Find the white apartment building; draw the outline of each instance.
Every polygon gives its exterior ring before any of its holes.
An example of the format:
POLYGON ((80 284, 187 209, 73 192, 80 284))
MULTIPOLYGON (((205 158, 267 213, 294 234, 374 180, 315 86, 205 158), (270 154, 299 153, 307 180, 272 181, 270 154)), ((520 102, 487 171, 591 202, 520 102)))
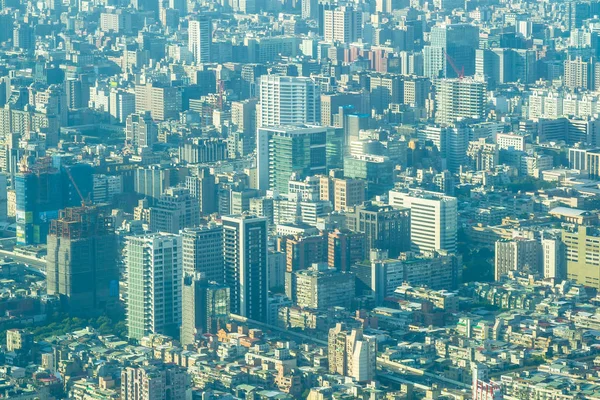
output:
POLYGON ((153 233, 139 236, 130 236, 126 238, 125 257, 125 262, 127 274, 127 289, 126 310, 128 333, 129 338, 139 339, 153 333, 172 335, 177 333, 181 324, 182 296, 182 238, 178 235, 163 233, 153 233))
POLYGON ((449 252, 456 252, 458 218, 457 201, 455 197, 447 196, 441 193, 417 190, 406 192, 391 190, 389 194, 389 204, 396 208, 410 208, 411 249, 416 252, 429 252, 443 250, 449 252))

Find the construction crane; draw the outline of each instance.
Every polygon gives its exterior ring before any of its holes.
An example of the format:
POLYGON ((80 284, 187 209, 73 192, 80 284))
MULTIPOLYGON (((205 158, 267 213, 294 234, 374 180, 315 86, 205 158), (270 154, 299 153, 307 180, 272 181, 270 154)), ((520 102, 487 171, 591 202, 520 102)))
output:
POLYGON ((74 179, 69 168, 68 168, 64 166, 63 167, 67 174, 72 184, 81 200, 81 205, 82 209, 87 207, 87 203, 79 188, 74 179))
POLYGON ((450 65, 456 74, 459 80, 464 78, 464 66, 462 66, 460 70, 459 70, 454 61, 448 54, 445 50, 446 49, 443 49, 443 53, 447 61, 450 65))

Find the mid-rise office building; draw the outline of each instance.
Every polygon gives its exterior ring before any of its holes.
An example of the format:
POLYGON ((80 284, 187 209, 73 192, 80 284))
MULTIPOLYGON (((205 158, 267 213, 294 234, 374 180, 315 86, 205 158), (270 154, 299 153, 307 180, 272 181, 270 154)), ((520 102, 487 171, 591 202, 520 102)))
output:
POLYGON ((326 176, 322 176, 319 183, 320 189, 320 196, 321 200, 327 200, 331 202, 335 211, 344 211, 356 205, 362 204, 365 200, 366 190, 366 183, 364 179, 341 178, 326 176))
POLYGON ((291 292, 287 296, 294 301, 299 307, 316 309, 327 310, 333 307, 341 307, 350 308, 354 297, 355 287, 355 278, 353 274, 349 272, 343 272, 328 268, 327 264, 323 263, 317 263, 307 269, 294 272, 292 276, 293 283, 291 292))
POLYGON ((208 281, 212 281, 220 283, 224 282, 223 251, 223 230, 221 225, 213 222, 206 225, 198 227, 187 228, 181 231, 183 251, 183 270, 185 274, 190 275, 197 273, 201 273, 208 281))
POLYGON ((278 238, 277 245, 277 249, 285 254, 286 264, 286 272, 292 272, 305 269, 315 263, 324 262, 327 258, 327 236, 322 234, 315 235, 306 235, 284 236, 278 238))
POLYGON ((533 274, 538 274, 541 270, 541 249, 540 242, 534 239, 516 238, 512 240, 503 240, 495 242, 495 279, 498 280, 504 275, 511 271, 516 271, 525 272, 533 274))
POLYGON ((202 273, 196 273, 192 274, 184 274, 182 290, 182 320, 180 342, 183 346, 196 343, 202 334, 209 333, 216 334, 218 330, 226 324, 229 318, 230 308, 230 293, 228 287, 207 280, 202 273))
POLYGON ((361 179, 366 182, 366 197, 371 198, 377 195, 381 195, 391 189, 394 184, 393 180, 394 162, 389 157, 377 155, 366 154, 364 155, 354 155, 344 157, 344 175, 346 178, 361 179))
POLYGON ((173 118, 178 118, 180 110, 182 112, 182 93, 180 88, 168 86, 157 83, 137 84, 135 88, 136 113, 142 113, 149 111, 152 118, 157 121, 162 121, 173 118))
POLYGON ((390 257, 396 258, 401 252, 410 250, 410 209, 406 208, 402 209, 393 207, 388 205, 378 205, 366 201, 363 205, 357 206, 351 211, 347 211, 347 226, 349 230, 365 234, 365 254, 368 254, 372 249, 387 250, 390 257))
POLYGON ((192 197, 198 200, 201 215, 208 215, 217 211, 216 198, 216 191, 217 189, 215 180, 215 176, 210 173, 210 169, 206 167, 199 167, 195 175, 186 177, 185 185, 192 197))
POLYGON ((350 267, 355 263, 365 259, 365 233, 355 232, 345 229, 341 230, 337 229, 328 234, 328 263, 329 267, 341 271, 350 271, 350 267))
POLYGON ((572 229, 566 229, 562 231, 562 241, 566 248, 567 272, 567 278, 589 287, 600 289, 600 234, 594 227, 586 226, 577 226, 572 229))
POLYGON ((257 140, 257 167, 258 187, 260 191, 275 190, 282 195, 288 193, 288 183, 295 173, 296 180, 309 176, 326 173, 326 150, 327 130, 321 127, 301 126, 281 126, 283 127, 259 128, 257 140))
POLYGON ((190 195, 189 191, 183 187, 172 187, 167 189, 163 195, 161 195, 156 203, 149 211, 149 225, 151 231, 156 231, 173 233, 177 233, 184 228, 198 226, 200 219, 200 214, 198 201, 190 195))
POLYGON ((565 279, 567 275, 567 269, 566 248, 564 243, 559 238, 543 238, 541 241, 542 259, 543 273, 544 278, 553 278, 559 281, 565 279))
POLYGON ((358 264, 353 267, 365 287, 362 289, 367 289, 372 293, 377 304, 382 304, 387 297, 391 297, 399 286, 406 283, 416 287, 426 287, 436 290, 456 290, 461 282, 462 272, 462 260, 460 256, 443 252, 436 252, 416 253, 410 252, 402 253, 398 259, 388 259, 386 252, 371 252, 371 260, 369 264, 358 264))
POLYGON ((414 190, 403 192, 393 190, 389 192, 389 205, 402 209, 410 209, 410 227, 411 249, 416 252, 429 252, 442 250, 449 252, 456 252, 458 221, 458 203, 455 197, 447 196, 442 193, 414 190))

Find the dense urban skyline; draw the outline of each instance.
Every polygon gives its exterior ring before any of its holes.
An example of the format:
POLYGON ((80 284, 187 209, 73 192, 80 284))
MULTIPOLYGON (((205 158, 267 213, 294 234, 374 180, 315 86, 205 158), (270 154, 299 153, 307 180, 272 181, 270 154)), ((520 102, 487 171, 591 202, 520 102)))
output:
POLYGON ((213 400, 330 399, 406 400, 593 399, 600 398, 600 294, 600 0, 0 0, 0 373, 0 398, 29 399, 213 400))

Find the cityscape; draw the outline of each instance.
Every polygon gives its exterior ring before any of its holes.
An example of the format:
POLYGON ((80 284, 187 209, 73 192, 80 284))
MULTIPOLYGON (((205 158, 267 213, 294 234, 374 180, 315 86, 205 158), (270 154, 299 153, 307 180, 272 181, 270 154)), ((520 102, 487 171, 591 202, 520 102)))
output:
POLYGON ((600 400, 600 0, 0 0, 0 400, 292 400, 600 400))

